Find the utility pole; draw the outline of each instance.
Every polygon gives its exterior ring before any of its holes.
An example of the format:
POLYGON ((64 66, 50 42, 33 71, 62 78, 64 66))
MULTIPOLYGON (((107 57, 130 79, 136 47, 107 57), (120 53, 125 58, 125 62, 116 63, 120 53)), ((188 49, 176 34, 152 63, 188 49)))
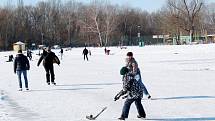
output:
POLYGON ((138 36, 137 34, 138 39, 138 43, 142 45, 142 43, 140 41, 140 25, 138 25, 138 36))

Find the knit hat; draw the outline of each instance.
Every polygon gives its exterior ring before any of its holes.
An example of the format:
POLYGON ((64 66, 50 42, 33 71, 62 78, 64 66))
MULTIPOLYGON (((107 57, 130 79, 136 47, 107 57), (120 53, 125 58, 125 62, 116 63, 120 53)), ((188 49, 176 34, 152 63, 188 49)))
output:
POLYGON ((127 55, 128 56, 133 56, 133 53, 132 52, 128 52, 127 55))
POLYGON ((122 67, 120 71, 120 74, 123 75, 124 75, 129 72, 129 71, 127 67, 122 67))

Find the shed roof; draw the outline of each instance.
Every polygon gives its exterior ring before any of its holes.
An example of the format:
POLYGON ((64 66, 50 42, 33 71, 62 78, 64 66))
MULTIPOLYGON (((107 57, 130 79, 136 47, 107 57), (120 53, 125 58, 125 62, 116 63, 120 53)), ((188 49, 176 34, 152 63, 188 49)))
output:
POLYGON ((23 45, 26 44, 20 41, 17 42, 13 44, 18 45, 23 45))

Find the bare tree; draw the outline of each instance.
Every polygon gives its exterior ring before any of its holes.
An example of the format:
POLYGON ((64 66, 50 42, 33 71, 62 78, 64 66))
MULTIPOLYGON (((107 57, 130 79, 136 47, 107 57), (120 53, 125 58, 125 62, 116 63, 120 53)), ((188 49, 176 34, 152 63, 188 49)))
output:
POLYGON ((83 17, 79 22, 82 26, 83 30, 83 31, 91 33, 96 33, 94 34, 98 35, 99 43, 100 46, 103 46, 102 32, 101 28, 100 17, 102 9, 101 7, 102 3, 101 1, 96 0, 92 2, 89 6, 90 7, 87 7, 84 14, 86 15, 86 18, 83 17))
POLYGON ((205 10, 206 15, 205 13, 205 20, 206 18, 205 22, 205 24, 206 22, 208 26, 206 27, 208 28, 210 33, 214 32, 215 28, 215 3, 213 3, 207 6, 208 9, 205 10))
POLYGON ((104 6, 104 17, 105 23, 102 25, 105 25, 105 32, 104 30, 105 34, 105 46, 107 46, 107 44, 109 41, 111 33, 116 29, 117 25, 116 20, 117 22, 117 10, 115 6, 111 6, 109 2, 110 1, 106 1, 105 5, 104 6))
POLYGON ((190 33, 191 39, 191 41, 194 41, 194 37, 195 27, 197 26, 196 23, 195 23, 199 16, 199 14, 201 10, 204 3, 204 0, 168 0, 168 4, 170 9, 173 10, 174 15, 177 19, 182 21, 183 25, 182 27, 180 23, 180 28, 182 28, 190 33))
POLYGON ((59 44, 67 46, 81 46, 88 44, 103 46, 112 45, 118 45, 120 43, 127 45, 138 45, 137 33, 141 33, 141 37, 156 34, 170 34, 180 40, 180 34, 190 34, 190 35, 194 41, 194 35, 199 34, 212 33, 215 29, 215 12, 213 4, 205 7, 204 0, 168 0, 166 6, 160 10, 152 13, 136 8, 131 8, 128 6, 123 6, 111 5, 108 0, 94 0, 89 4, 84 4, 74 0, 64 1, 58 0, 52 1, 54 0, 40 1, 34 6, 28 6, 24 5, 23 0, 17 0, 17 5, 13 6, 9 0, 6 6, 0 8, 0 49, 12 49, 12 43, 19 40, 24 41, 30 45, 31 43, 51 45, 55 44, 59 44))

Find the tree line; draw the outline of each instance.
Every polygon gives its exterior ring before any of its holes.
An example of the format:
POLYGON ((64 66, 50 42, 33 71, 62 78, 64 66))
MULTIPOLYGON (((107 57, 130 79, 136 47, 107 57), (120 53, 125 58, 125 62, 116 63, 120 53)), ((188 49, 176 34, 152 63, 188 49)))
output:
POLYGON ((189 35, 192 37, 192 41, 195 41, 194 35, 203 35, 212 34, 215 29, 215 3, 208 4, 206 0, 167 0, 165 5, 155 12, 150 13, 139 8, 133 8, 126 6, 113 5, 107 0, 93 0, 88 4, 84 4, 74 0, 63 2, 60 0, 50 0, 38 2, 36 5, 24 5, 23 0, 17 0, 17 5, 13 5, 9 2, 4 6, 0 8, 0 50, 7 50, 12 49, 12 45, 14 42, 21 41, 25 42, 30 49, 33 42, 37 45, 57 45, 74 47, 75 46, 109 46, 122 44, 125 45, 136 45, 138 42, 138 32, 141 36, 162 35, 170 35, 170 37, 175 37, 179 40, 181 35, 189 35))

